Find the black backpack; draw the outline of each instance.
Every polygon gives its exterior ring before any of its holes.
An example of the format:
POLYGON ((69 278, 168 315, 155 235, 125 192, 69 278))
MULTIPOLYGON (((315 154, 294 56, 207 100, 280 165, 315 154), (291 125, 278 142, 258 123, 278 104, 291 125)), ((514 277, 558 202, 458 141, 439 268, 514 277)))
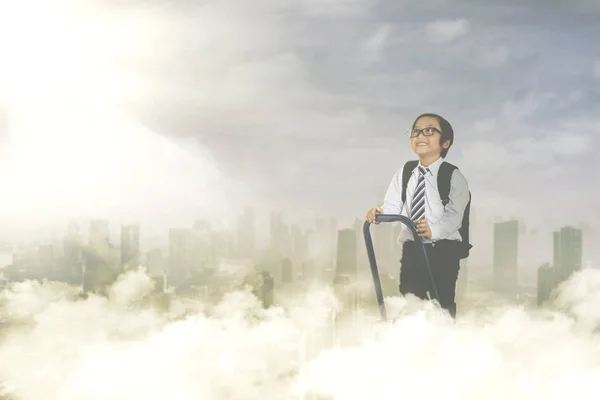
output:
MULTIPOLYGON (((441 201, 444 206, 449 202, 450 183, 453 170, 459 168, 449 163, 444 161, 440 166, 438 174, 438 188, 441 201)), ((470 249, 473 247, 469 242, 469 219, 471 199, 471 193, 469 190, 469 200, 466 206, 463 216, 462 224, 459 230, 462 240, 462 241, 459 247, 459 255, 460 259, 468 258, 470 249)), ((406 163, 403 170, 402 185, 402 198, 403 204, 406 200, 406 190, 408 182, 413 171, 418 166, 418 161, 414 160, 406 163)))

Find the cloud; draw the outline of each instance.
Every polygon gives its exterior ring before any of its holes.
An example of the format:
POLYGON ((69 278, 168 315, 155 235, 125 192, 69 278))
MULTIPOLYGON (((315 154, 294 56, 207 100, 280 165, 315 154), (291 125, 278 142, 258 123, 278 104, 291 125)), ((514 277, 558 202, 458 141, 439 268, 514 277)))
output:
POLYGON ((590 135, 574 133, 569 133, 558 137, 551 142, 551 148, 554 153, 564 155, 573 156, 577 156, 587 152, 591 152, 595 150, 593 143, 593 137, 590 135))
POLYGON ((380 60, 382 56, 381 53, 384 49, 387 41, 390 35, 393 31, 393 28, 389 25, 383 25, 378 28, 364 43, 365 53, 366 58, 371 60, 376 61, 380 60))
POLYGON ((531 116, 548 102, 556 97, 556 94, 552 93, 530 93, 518 100, 506 100, 502 106, 502 115, 506 120, 513 124, 521 122, 523 119, 531 116))
MULTIPOLYGON (((219 214, 227 215, 232 206, 226 191, 243 189, 243 185, 226 188, 232 181, 225 178, 208 152, 193 143, 182 143, 153 132, 137 120, 128 106, 161 90, 160 82, 151 81, 144 65, 159 66, 169 54, 170 21, 151 9, 134 15, 126 9, 118 12, 91 2, 85 7, 76 7, 67 3, 39 4, 39 13, 31 13, 31 4, 24 2, 17 5, 5 5, 1 16, 6 59, 0 67, 0 86, 8 122, 8 139, 3 147, 0 175, 7 193, 0 201, 0 216, 7 227, 22 228, 35 224, 64 226, 68 218, 103 218, 137 220, 148 225, 186 222, 195 217, 201 208, 220 209, 219 214)), ((293 61, 282 60, 283 68, 290 68, 293 61)), ((255 79, 260 73, 274 74, 274 69, 254 73, 255 79)), ((237 101, 245 101, 237 92, 237 101)), ((221 94, 230 90, 223 86, 221 94)))
POLYGON ((593 62, 592 72, 592 76, 597 80, 600 80, 600 59, 595 59, 593 62))
POLYGON ((366 0, 309 0, 305 1, 297 0, 293 0, 283 4, 291 6, 292 10, 302 11, 307 14, 313 16, 339 17, 350 16, 355 16, 357 13, 364 12, 366 7, 372 5, 372 1, 366 0))
POLYGON ((477 60, 477 64, 482 67, 487 68, 501 67, 507 63, 510 55, 510 50, 508 46, 504 45, 500 45, 492 48, 482 48, 479 52, 477 60))
POLYGON ((230 397, 253 399, 318 395, 355 399, 396 396, 400 384, 405 396, 422 391, 422 380, 448 383, 430 389, 429 395, 462 398, 503 398, 526 399, 556 395, 595 381, 594 359, 599 337, 592 333, 600 321, 595 305, 600 279, 599 270, 585 270, 564 284, 556 302, 561 312, 511 306, 488 297, 472 298, 472 305, 460 303, 461 314, 455 324, 433 305, 412 298, 386 298, 388 315, 398 318, 394 324, 374 326, 378 309, 360 309, 356 319, 338 315, 336 330, 332 326, 334 311, 346 309, 328 288, 314 287, 289 299, 279 307, 262 310, 256 298, 246 291, 230 291, 215 303, 189 302, 172 297, 170 307, 155 308, 146 296, 149 281, 143 271, 128 273, 110 290, 108 299, 93 296, 77 300, 74 289, 59 285, 26 282, 13 285, 0 293, 0 307, 4 316, 0 356, 13 362, 0 364, 0 381, 5 391, 23 400, 53 398, 86 400, 101 397, 107 399, 142 397, 152 400, 170 397, 215 400, 230 397), (456 367, 457 356, 461 361, 460 371, 456 367))
MULTIPOLYGON (((339 198, 338 217, 359 213, 354 208, 378 195, 373 173, 388 176, 411 155, 404 150, 403 132, 417 114, 430 109, 449 117, 457 129, 457 146, 452 154, 479 157, 456 149, 478 136, 497 144, 532 130, 557 132, 539 124, 556 125, 577 113, 592 113, 593 93, 579 71, 589 71, 591 58, 579 49, 591 35, 582 35, 571 11, 560 5, 564 17, 549 11, 543 17, 532 6, 474 5, 467 2, 427 4, 385 1, 292 1, 272 2, 261 0, 242 4, 230 0, 216 3, 167 2, 94 3, 89 7, 50 9, 40 21, 28 14, 30 2, 4 13, 3 38, 21 37, 29 52, 19 52, 14 42, 6 42, 9 61, 0 66, 6 73, 1 94, 30 109, 28 116, 20 110, 20 120, 39 120, 47 103, 59 108, 78 106, 73 114, 79 123, 52 121, 52 130, 85 130, 107 116, 107 125, 115 125, 113 139, 147 132, 149 137, 135 142, 142 148, 159 146, 151 134, 157 134, 190 150, 201 162, 170 167, 159 162, 147 170, 172 171, 186 169, 190 173, 168 172, 147 185, 159 188, 167 181, 179 181, 156 194, 158 203, 167 204, 169 192, 183 208, 184 199, 197 203, 203 190, 216 198, 262 203, 266 208, 321 209, 333 198, 339 198), (43 27, 60 27, 37 41, 32 33, 36 24, 43 27), (204 176, 190 172, 202 170, 219 171, 204 187, 204 176), (357 180, 340 179, 341 171, 357 171, 357 180), (473 124, 487 118, 495 120, 494 128, 473 124), (368 166, 354 166, 357 159, 369 161, 368 166), (547 21, 561 22, 548 31, 547 21), (563 36, 562 28, 578 28, 563 36), (424 51, 433 41, 436 51, 424 51), (190 192, 198 181, 197 192, 190 192)), ((110 208, 140 197, 129 179, 121 199, 114 200, 116 180, 85 165, 80 172, 114 183, 90 196, 98 206, 114 201, 110 208)), ((79 158, 72 155, 64 158, 73 161, 86 157, 90 149, 82 149, 79 158)), ((177 221, 211 208, 196 207, 177 221)), ((122 150, 117 158, 141 158, 122 150)), ((65 169, 52 165, 44 177, 65 169)), ((163 144, 177 159, 173 146, 163 144)), ((107 141, 98 148, 105 152, 107 141)))
POLYGON ((470 30, 470 22, 464 19, 457 19, 455 20, 437 20, 426 25, 426 33, 429 40, 435 43, 449 43, 454 41, 461 37, 465 36, 470 30))
POLYGON ((482 119, 475 121, 474 125, 473 126, 473 131, 478 134, 494 132, 496 130, 496 126, 497 122, 495 117, 490 117, 488 118, 482 119))

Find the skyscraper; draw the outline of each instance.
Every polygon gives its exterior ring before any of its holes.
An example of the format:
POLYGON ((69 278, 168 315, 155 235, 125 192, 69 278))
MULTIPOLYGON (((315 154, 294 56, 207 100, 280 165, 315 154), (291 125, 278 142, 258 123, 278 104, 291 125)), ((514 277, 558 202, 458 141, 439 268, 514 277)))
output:
POLYGON ((538 268, 537 281, 537 304, 540 305, 549 299, 551 294, 555 287, 557 281, 556 276, 556 270, 548 262, 538 268))
POLYGON ((293 268, 292 261, 288 258, 284 258, 281 263, 282 273, 282 282, 285 283, 292 283, 293 281, 293 268))
POLYGON ((337 246, 336 271, 337 276, 345 275, 355 279, 357 272, 357 256, 356 237, 356 233, 354 229, 342 229, 338 231, 337 246))
MULTIPOLYGON (((397 240, 398 236, 394 236, 395 231, 395 227, 399 223, 385 223, 377 225, 372 225, 371 228, 373 239, 373 244, 376 255, 379 268, 381 272, 398 272, 399 262, 398 254, 395 253, 394 245, 398 245, 397 240)), ((368 260, 366 256, 366 249, 363 239, 362 247, 365 248, 365 258, 368 260)), ((364 270, 369 270, 366 266, 364 270)))
POLYGON ((254 209, 250 207, 246 207, 242 215, 239 216, 237 222, 237 247, 240 252, 240 256, 247 258, 253 258, 255 254, 255 242, 256 238, 255 217, 254 209))
POLYGON ((564 227, 553 233, 553 254, 554 262, 552 266, 545 264, 538 271, 538 305, 548 301, 552 292, 563 282, 569 279, 572 274, 582 269, 582 230, 571 227, 564 227))
POLYGON ((517 220, 511 220, 509 221, 494 223, 493 272, 493 279, 494 289, 498 292, 509 294, 514 293, 518 288, 518 235, 519 225, 517 220))
POLYGON ((169 229, 169 265, 167 279, 175 286, 182 285, 190 277, 192 245, 192 233, 191 229, 169 229))
POLYGON ((573 273, 581 270, 582 264, 582 230, 571 227, 564 227, 553 234, 554 240, 554 252, 553 250, 555 268, 559 270, 558 277, 561 281, 569 278, 573 273))
POLYGON ((89 229, 89 239, 88 237, 89 246, 96 249, 104 249, 109 243, 110 237, 109 226, 109 222, 105 220, 95 220, 90 222, 89 229))
POLYGON ((137 268, 140 262, 140 229, 139 225, 125 225, 121 227, 121 265, 124 271, 127 268, 137 268))

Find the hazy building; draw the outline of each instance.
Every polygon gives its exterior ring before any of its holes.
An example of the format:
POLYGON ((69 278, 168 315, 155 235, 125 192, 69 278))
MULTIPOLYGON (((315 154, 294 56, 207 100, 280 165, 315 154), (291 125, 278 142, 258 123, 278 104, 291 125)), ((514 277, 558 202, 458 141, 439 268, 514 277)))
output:
POLYGON ((292 252, 291 257, 293 265, 300 266, 309 256, 309 240, 308 236, 297 224, 293 224, 290 228, 290 238, 292 242, 292 252))
POLYGON ((291 257, 292 243, 290 239, 290 233, 288 225, 284 221, 282 214, 278 212, 272 212, 270 219, 270 237, 271 251, 276 255, 284 257, 291 257))
POLYGON ((368 266, 368 260, 365 243, 364 235, 363 233, 364 219, 354 218, 354 227, 356 240, 357 252, 357 261, 359 265, 363 265, 368 266))
POLYGON ((100 294, 106 294, 107 287, 114 283, 120 272, 120 255, 117 249, 110 246, 108 242, 95 242, 96 247, 90 246, 82 248, 83 268, 83 290, 85 293, 92 292, 100 294))
POLYGON ((212 245, 212 233, 210 223, 205 220, 197 220, 193 226, 193 249, 192 254, 193 260, 192 271, 196 278, 199 279, 199 277, 206 268, 214 268, 217 263, 217 251, 221 250, 212 245))
POLYGON ((146 253, 146 262, 145 262, 148 275, 151 276, 161 276, 165 274, 166 270, 166 261, 162 249, 158 248, 153 248, 146 253))
MULTIPOLYGON (((371 230, 374 249, 378 266, 381 273, 386 273, 394 275, 398 275, 400 266, 398 254, 394 250, 394 246, 398 244, 398 236, 393 235, 398 231, 395 228, 402 223, 383 223, 376 225, 371 225, 371 230)), ((369 269, 368 258, 366 258, 367 263, 361 265, 360 267, 361 275, 366 276, 366 274, 370 275, 369 269)), ((364 239, 363 240, 362 247, 366 249, 364 239)), ((365 258, 366 256, 366 250, 365 251, 365 258)))
POLYGON ((191 229, 169 229, 169 262, 167 274, 168 282, 174 286, 183 285, 189 277, 190 279, 192 246, 193 244, 191 229))
POLYGON ((267 308, 271 307, 274 303, 274 280, 271 274, 267 271, 263 271, 262 274, 262 287, 261 285, 263 308, 267 308))
MULTIPOLYGON (((54 272, 56 264, 57 259, 57 255, 55 250, 55 246, 52 244, 39 245, 38 251, 40 266, 45 275, 48 276, 50 275, 48 274, 54 272)), ((53 275, 52 278, 56 278, 53 275)))
POLYGON ((136 224, 134 225, 126 225, 121 227, 121 265, 124 270, 138 268, 140 261, 140 226, 136 224))
POLYGON ((354 229, 342 229, 338 231, 337 246, 336 269, 336 276, 346 275, 355 280, 357 276, 357 260, 356 233, 354 229))
POLYGON ((582 269, 582 230, 570 227, 564 227, 553 233, 553 254, 554 262, 552 266, 545 264, 538 269, 538 285, 537 289, 538 301, 538 306, 549 300, 553 292, 561 283, 570 278, 572 274, 582 269))
POLYGON ((254 210, 250 207, 245 207, 243 214, 238 217, 237 226, 237 248, 241 257, 248 258, 254 258, 256 251, 256 239, 255 216, 254 210))
POLYGON ((102 249, 106 247, 106 245, 110 243, 110 239, 109 222, 104 220, 95 220, 90 222, 89 229, 89 235, 88 242, 90 247, 98 249, 102 249))
POLYGON ((282 282, 285 283, 292 283, 293 281, 293 266, 292 261, 288 258, 286 258, 282 260, 281 265, 282 282))
POLYGON ((512 221, 498 222, 494 224, 493 255, 493 283, 495 291, 508 294, 514 293, 518 288, 518 239, 519 225, 517 220, 510 220, 512 221))
POLYGON ((548 301, 557 283, 556 271, 550 263, 546 263, 538 268, 537 281, 537 304, 541 305, 547 301, 548 301))
POLYGON ((554 242, 553 248, 554 264, 560 271, 560 279, 568 279, 571 274, 581 270, 582 266, 582 230, 570 227, 564 227, 553 234, 554 242))
POLYGON ((314 261, 313 260, 309 260, 302 263, 302 279, 305 281, 313 281, 317 278, 316 273, 316 266, 314 261))
POLYGON ((63 241, 63 248, 64 256, 63 260, 64 264, 63 269, 63 279, 68 282, 75 284, 81 284, 83 277, 83 242, 79 236, 69 235, 63 241))

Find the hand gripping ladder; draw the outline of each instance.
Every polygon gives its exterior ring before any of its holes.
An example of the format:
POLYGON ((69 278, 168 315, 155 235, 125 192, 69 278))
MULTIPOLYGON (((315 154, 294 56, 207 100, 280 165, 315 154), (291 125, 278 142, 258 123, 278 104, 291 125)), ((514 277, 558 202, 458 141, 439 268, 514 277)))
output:
MULTIPOLYGON (((439 300, 437 289, 431 270, 423 240, 418 234, 414 222, 409 218, 401 215, 391 214, 379 214, 375 218, 376 222, 400 222, 407 226, 411 231, 415 239, 419 244, 422 250, 422 258, 423 264, 427 271, 431 281, 431 290, 432 300, 439 300)), ((370 231, 371 222, 365 221, 363 228, 363 233, 364 237, 375 289, 378 304, 382 320, 387 322, 387 317, 385 307, 380 279, 370 231)))

